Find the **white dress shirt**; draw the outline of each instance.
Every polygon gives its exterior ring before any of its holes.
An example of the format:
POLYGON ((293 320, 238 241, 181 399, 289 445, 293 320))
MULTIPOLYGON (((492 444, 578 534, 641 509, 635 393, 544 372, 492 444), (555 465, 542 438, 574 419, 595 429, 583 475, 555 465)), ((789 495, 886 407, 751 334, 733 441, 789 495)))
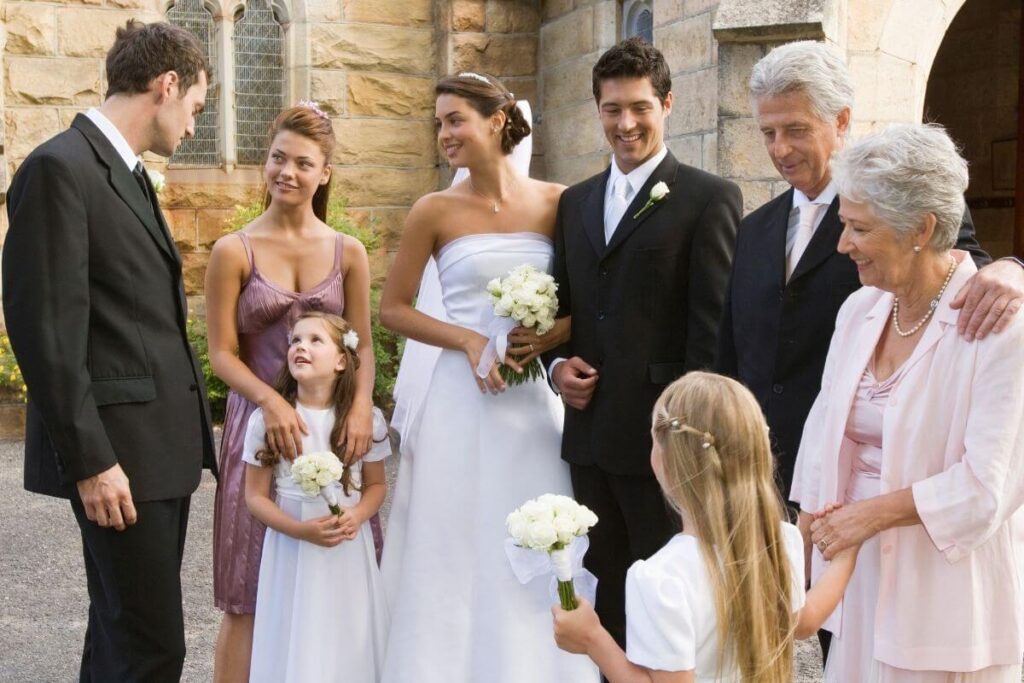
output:
POLYGON ((135 153, 123 135, 111 121, 97 108, 90 108, 85 114, 99 129, 112 145, 124 162, 130 171, 134 171, 137 164, 141 162, 141 157, 135 153))
MULTIPOLYGON (((799 189, 794 188, 793 195, 793 201, 787 227, 786 242, 786 260, 788 265, 792 257, 795 261, 793 265, 793 270, 803 253, 793 255, 793 249, 797 239, 800 214, 800 206, 807 204, 818 204, 823 206, 818 212, 813 228, 815 232, 823 219, 828 208, 834 200, 837 194, 837 189, 833 180, 825 188, 814 200, 810 199, 799 189)), ((802 247, 806 248, 807 242, 802 247)))

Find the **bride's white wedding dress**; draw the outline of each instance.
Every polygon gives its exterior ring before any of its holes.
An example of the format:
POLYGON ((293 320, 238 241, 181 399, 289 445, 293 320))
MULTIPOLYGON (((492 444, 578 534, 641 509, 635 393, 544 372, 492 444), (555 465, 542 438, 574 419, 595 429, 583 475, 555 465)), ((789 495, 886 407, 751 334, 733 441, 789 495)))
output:
MULTIPOLYGON (((418 415, 414 415, 401 449, 401 464, 389 521, 382 566, 391 619, 383 676, 383 683, 597 683, 598 671, 588 658, 559 651, 553 640, 550 608, 554 601, 547 577, 522 586, 514 576, 504 550, 506 515, 527 500, 545 493, 572 495, 568 467, 560 458, 563 406, 542 380, 509 387, 502 395, 481 394, 464 353, 444 350, 437 361, 418 415)), ((525 262, 549 272, 552 258, 552 243, 541 234, 481 234, 457 238, 440 249, 436 259, 448 321, 484 334, 493 314, 485 284, 525 262)))

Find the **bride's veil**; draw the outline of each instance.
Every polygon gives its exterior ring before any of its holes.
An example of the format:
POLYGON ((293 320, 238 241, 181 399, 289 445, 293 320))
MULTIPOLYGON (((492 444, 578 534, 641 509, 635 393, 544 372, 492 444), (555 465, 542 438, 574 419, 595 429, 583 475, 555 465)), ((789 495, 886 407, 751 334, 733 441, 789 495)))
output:
MULTIPOLYGON (((393 394, 396 402, 391 424, 400 434, 403 445, 420 409, 441 349, 408 339, 403 352, 393 394)), ((432 256, 426 264, 418 292, 415 309, 432 317, 447 322, 436 261, 432 256)), ((528 176, 532 150, 532 135, 528 135, 514 149, 509 158, 517 170, 528 176)), ((532 121, 531 107, 527 101, 521 100, 516 104, 527 121, 532 121)), ((452 180, 452 186, 469 176, 467 169, 459 168, 452 180)))

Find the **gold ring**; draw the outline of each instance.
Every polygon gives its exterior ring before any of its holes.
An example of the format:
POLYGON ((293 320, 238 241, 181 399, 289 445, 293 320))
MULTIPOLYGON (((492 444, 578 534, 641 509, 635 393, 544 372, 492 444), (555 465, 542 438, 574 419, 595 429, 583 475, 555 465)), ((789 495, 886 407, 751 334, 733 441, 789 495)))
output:
POLYGON ((818 545, 819 551, 824 552, 827 548, 828 544, 823 540, 819 541, 818 545))

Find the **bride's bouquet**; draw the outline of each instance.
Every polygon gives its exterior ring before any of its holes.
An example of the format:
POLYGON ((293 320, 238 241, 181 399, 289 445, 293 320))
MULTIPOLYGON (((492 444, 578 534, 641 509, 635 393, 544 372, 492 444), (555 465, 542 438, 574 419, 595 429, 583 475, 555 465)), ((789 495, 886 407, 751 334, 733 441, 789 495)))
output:
POLYGON ((293 480, 308 496, 315 496, 319 495, 325 499, 332 514, 339 515, 343 514, 337 496, 337 488, 331 485, 341 480, 343 473, 343 465, 334 453, 325 451, 301 455, 294 460, 291 467, 291 475, 293 480))
POLYGON ((487 291, 491 298, 496 318, 489 331, 492 337, 477 367, 477 375, 485 378, 495 360, 499 361, 499 372, 506 382, 513 385, 535 380, 543 375, 542 366, 537 358, 525 367, 521 375, 500 362, 506 357, 508 333, 517 326, 533 328, 540 337, 553 328, 558 307, 557 284, 552 276, 528 264, 514 268, 505 278, 496 278, 487 283, 487 291))
MULTIPOLYGON (((582 559, 587 547, 585 535, 598 521, 597 516, 587 507, 566 496, 546 494, 536 499, 528 501, 507 516, 506 525, 512 542, 518 547, 547 553, 550 559, 550 569, 554 571, 557 582, 558 596, 563 609, 570 610, 577 608, 573 576, 582 572, 582 559)), ((524 573, 513 555, 509 554, 515 572, 519 577, 524 573)))

